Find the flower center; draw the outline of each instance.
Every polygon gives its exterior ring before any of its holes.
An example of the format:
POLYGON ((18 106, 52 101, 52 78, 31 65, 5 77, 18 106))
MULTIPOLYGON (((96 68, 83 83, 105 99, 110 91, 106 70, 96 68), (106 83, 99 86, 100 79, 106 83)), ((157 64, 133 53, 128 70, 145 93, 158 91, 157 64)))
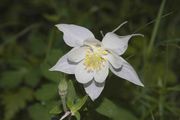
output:
POLYGON ((94 71, 94 70, 98 71, 101 70, 101 69, 104 65, 107 60, 101 56, 106 55, 109 53, 101 47, 99 46, 91 46, 89 47, 91 48, 87 49, 86 54, 84 61, 85 69, 89 71, 90 72, 94 71))

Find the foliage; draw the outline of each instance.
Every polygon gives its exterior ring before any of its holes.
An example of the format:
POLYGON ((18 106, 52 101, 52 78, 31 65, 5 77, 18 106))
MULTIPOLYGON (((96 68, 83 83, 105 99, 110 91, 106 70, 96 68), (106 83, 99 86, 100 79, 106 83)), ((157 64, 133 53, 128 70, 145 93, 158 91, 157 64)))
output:
POLYGON ((126 110, 117 106, 109 100, 108 99, 104 99, 100 106, 97 108, 97 112, 99 112, 99 113, 104 115, 112 119, 113 120, 137 120, 137 119, 133 114, 126 110), (110 109, 109 107, 110 105, 110 109))
POLYGON ((35 120, 44 119, 42 120, 59 119, 64 113, 62 107, 62 102, 58 93, 58 85, 60 80, 65 79, 68 83, 67 106, 70 111, 75 114, 70 119, 85 120, 107 120, 109 119, 118 120, 175 120, 180 118, 180 93, 180 84, 179 86, 180 72, 179 68, 180 64, 179 58, 180 40, 179 34, 180 18, 179 6, 180 1, 176 0, 164 0, 160 1, 154 0, 149 1, 139 0, 101 0, 97 1, 87 0, 32 0, 21 1, 13 0, 1 0, 0 8, 1 12, 0 27, 0 88, 1 92, 0 97, 0 115, 2 120, 35 120), (99 31, 101 30, 105 33, 112 30, 127 19, 129 23, 116 33, 123 35, 131 33, 141 33, 146 36, 143 38, 133 38, 130 42, 130 46, 124 56, 129 63, 131 63, 138 73, 145 86, 144 88, 140 88, 111 74, 106 81, 106 86, 100 98, 94 102, 90 101, 85 94, 83 87, 76 82, 74 76, 70 75, 66 76, 59 72, 50 72, 48 69, 57 62, 60 57, 69 50, 63 41, 62 34, 53 25, 60 23, 72 23, 87 27, 101 40, 101 35, 99 31))

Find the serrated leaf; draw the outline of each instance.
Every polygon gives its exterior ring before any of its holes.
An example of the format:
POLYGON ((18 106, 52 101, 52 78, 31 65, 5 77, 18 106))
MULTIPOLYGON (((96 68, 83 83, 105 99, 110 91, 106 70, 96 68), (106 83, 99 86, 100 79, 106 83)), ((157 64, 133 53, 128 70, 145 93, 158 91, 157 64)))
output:
POLYGON ((17 112, 26 107, 26 103, 27 101, 31 101, 32 99, 32 90, 28 88, 22 88, 20 89, 16 92, 15 93, 11 92, 5 93, 7 94, 2 95, 1 100, 2 98, 2 103, 5 107, 5 113, 4 120, 8 120, 12 119, 17 112))
POLYGON ((81 110, 81 108, 85 103, 88 97, 87 96, 83 96, 85 97, 78 99, 76 103, 70 108, 71 112, 74 113, 78 111, 80 108, 81 110))
POLYGON ((56 97, 57 95, 57 88, 58 88, 56 84, 44 84, 43 86, 36 91, 35 96, 37 100, 43 101, 47 101, 52 99, 56 97))
POLYGON ((111 101, 107 99, 104 99, 100 106, 96 109, 97 112, 114 120, 137 120, 137 118, 130 112, 125 109, 121 108, 120 108, 115 104, 111 101))

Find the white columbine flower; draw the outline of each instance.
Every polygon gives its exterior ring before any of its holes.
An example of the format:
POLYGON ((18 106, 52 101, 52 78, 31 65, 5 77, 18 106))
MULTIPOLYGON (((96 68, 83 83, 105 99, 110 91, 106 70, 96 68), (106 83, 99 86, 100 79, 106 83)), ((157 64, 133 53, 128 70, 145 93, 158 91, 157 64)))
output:
POLYGON ((94 101, 101 93, 104 87, 106 78, 107 78, 109 71, 109 69, 116 75, 133 83, 137 85, 143 86, 136 73, 132 66, 119 55, 121 55, 125 52, 128 46, 128 42, 130 38, 137 35, 142 35, 140 34, 133 34, 125 36, 119 36, 114 33, 114 32, 127 22, 124 22, 117 28, 111 32, 109 32, 103 37, 102 42, 101 42, 95 38, 93 34, 87 29, 83 27, 75 25, 69 24, 60 24, 56 25, 57 28, 64 33, 63 37, 66 44, 73 48, 66 54, 60 58, 56 65, 49 70, 54 71, 60 71, 69 74, 75 74, 76 79, 78 82, 83 84, 86 92, 90 97, 94 101))

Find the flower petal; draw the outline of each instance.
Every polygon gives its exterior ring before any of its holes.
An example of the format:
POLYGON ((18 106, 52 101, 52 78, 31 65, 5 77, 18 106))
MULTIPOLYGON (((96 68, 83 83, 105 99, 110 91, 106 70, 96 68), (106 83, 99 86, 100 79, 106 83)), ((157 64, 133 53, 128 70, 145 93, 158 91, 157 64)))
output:
POLYGON ((92 39, 88 39, 84 41, 84 45, 92 46, 92 45, 96 46, 100 46, 101 44, 102 43, 98 40, 94 38, 92 39))
POLYGON ((118 55, 114 55, 110 53, 108 55, 104 56, 111 64, 113 67, 117 69, 121 67, 122 66, 122 62, 118 55))
POLYGON ((84 87, 86 92, 93 101, 98 98, 104 88, 105 84, 106 83, 96 83, 93 79, 92 81, 86 84, 84 84, 84 87))
POLYGON ((68 60, 76 63, 80 61, 85 58, 86 53, 86 49, 88 48, 85 47, 81 47, 76 49, 75 50, 68 54, 68 60))
POLYGON ((90 31, 86 28, 79 26, 71 24, 59 24, 55 26, 57 27, 57 28, 64 33, 64 36, 63 37, 66 44, 72 47, 75 47, 83 45, 84 40, 91 38, 94 38, 94 36, 91 31, 90 31))
POLYGON ((98 83, 103 83, 106 79, 108 75, 109 71, 109 65, 107 61, 102 68, 98 71, 94 71, 94 80, 98 83))
POLYGON ((84 84, 85 83, 87 83, 93 79, 93 74, 95 73, 91 72, 90 72, 86 70, 84 64, 83 66, 84 61, 81 61, 76 67, 75 72, 75 76, 77 81, 84 84))
POLYGON ((133 34, 125 36, 119 36, 112 32, 108 32, 103 39, 102 42, 103 47, 114 51, 115 52, 119 55, 121 55, 125 52, 128 47, 128 41, 129 41, 131 37, 139 35, 142 35, 140 34, 133 34))
POLYGON ((118 76, 124 79, 128 80, 128 81, 140 86, 144 86, 140 80, 137 74, 131 65, 122 58, 121 58, 123 62, 123 64, 121 68, 120 69, 116 69, 111 66, 110 68, 113 73, 118 76))
POLYGON ((75 73, 75 69, 76 65, 77 64, 69 62, 67 58, 68 54, 69 54, 77 48, 73 48, 73 49, 59 59, 57 63, 51 68, 48 70, 53 71, 59 71, 69 74, 74 74, 75 73))

